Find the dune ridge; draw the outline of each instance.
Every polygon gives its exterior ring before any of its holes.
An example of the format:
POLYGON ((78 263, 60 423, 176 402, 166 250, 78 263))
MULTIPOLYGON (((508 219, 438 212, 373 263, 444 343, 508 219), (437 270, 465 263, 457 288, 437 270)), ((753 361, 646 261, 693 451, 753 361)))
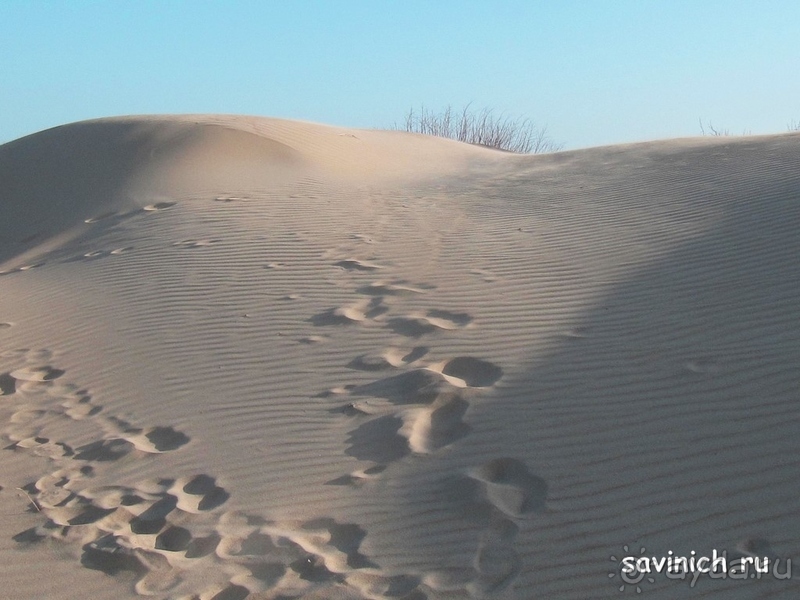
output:
MULTIPOLYGON (((523 157, 407 133, 354 130, 256 117, 189 115, 122 117, 65 125, 0 146, 0 412, 3 462, 0 471, 0 574, 12 598, 139 598, 399 598, 407 600, 470 598, 615 598, 621 594, 617 558, 629 548, 655 554, 723 551, 793 560, 797 555, 797 369, 800 341, 796 256, 800 255, 800 135, 674 140, 523 157)), ((751 581, 700 579, 694 588, 659 575, 638 585, 652 597, 795 598, 798 584, 770 576, 751 581)))

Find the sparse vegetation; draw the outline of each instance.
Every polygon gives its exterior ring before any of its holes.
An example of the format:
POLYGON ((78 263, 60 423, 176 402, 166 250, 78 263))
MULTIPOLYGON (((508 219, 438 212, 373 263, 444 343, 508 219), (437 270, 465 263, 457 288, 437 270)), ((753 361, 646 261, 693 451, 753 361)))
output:
MULTIPOLYGON (((706 125, 703 122, 701 118, 699 121, 700 129, 703 136, 728 136, 732 135, 728 129, 715 128, 709 121, 706 125)), ((788 131, 793 132, 800 131, 800 121, 792 120, 787 126, 788 131)), ((743 131, 742 135, 752 135, 752 131, 743 131)))
POLYGON ((702 135, 719 136, 727 136, 731 135, 728 129, 723 129, 715 128, 710 122, 704 125, 702 119, 699 119, 700 128, 702 135))
POLYGON ((538 127, 529 119, 512 118, 504 115, 497 117, 490 108, 473 112, 469 104, 460 111, 454 112, 450 106, 437 113, 429 111, 422 107, 417 111, 410 109, 402 126, 396 124, 394 128, 411 132, 448 138, 464 142, 517 153, 533 154, 553 152, 561 149, 562 145, 553 142, 548 136, 545 127, 538 127))

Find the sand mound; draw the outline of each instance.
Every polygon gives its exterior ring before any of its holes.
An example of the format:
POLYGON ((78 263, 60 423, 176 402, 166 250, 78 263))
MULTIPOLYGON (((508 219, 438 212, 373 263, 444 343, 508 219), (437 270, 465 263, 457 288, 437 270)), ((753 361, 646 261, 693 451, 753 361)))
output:
POLYGON ((796 552, 797 365, 800 360, 800 280, 795 275, 800 239, 800 136, 679 140, 524 157, 398 132, 360 131, 268 119, 212 115, 116 118, 66 125, 0 146, 0 436, 0 577, 7 598, 328 598, 429 600, 463 598, 612 598, 639 588, 654 597, 796 598, 797 586, 771 573, 750 580, 701 576, 694 586, 657 573, 633 583, 621 577, 619 561, 627 554, 768 557, 781 575, 796 552))

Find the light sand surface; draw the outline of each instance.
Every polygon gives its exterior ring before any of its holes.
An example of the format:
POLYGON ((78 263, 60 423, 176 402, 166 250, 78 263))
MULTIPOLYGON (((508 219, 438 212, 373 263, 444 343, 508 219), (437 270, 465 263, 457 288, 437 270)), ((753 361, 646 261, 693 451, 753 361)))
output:
MULTIPOLYGON (((115 118, 65 125, 0 146, 0 598, 383 599, 585 599, 636 596, 636 585, 623 586, 617 562, 624 555, 754 554, 784 560, 800 557, 800 136, 686 139, 524 157, 401 132, 352 130, 262 118, 205 115, 115 118)), ((661 573, 639 584, 646 598, 799 598, 800 563, 795 578, 670 580, 661 573)))

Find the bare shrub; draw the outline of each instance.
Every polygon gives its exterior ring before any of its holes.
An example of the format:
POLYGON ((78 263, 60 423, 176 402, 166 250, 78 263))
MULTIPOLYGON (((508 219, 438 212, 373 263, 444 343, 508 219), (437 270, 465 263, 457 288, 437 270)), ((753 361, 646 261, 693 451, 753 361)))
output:
POLYGON ((709 122, 705 127, 702 120, 700 118, 699 122, 702 135, 719 136, 727 136, 731 135, 729 129, 724 129, 716 128, 709 122))
POLYGON ((554 142, 548 136, 545 127, 538 127, 529 119, 512 118, 504 115, 496 117, 492 110, 485 108, 474 113, 468 105, 460 111, 454 112, 450 106, 437 113, 421 108, 415 112, 413 108, 407 113, 404 124, 393 128, 410 132, 442 137, 502 150, 518 153, 535 154, 558 151, 563 146, 554 142))

